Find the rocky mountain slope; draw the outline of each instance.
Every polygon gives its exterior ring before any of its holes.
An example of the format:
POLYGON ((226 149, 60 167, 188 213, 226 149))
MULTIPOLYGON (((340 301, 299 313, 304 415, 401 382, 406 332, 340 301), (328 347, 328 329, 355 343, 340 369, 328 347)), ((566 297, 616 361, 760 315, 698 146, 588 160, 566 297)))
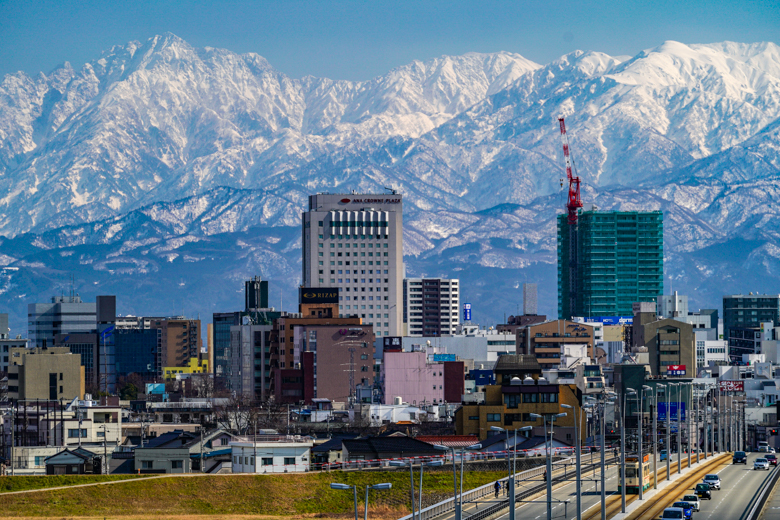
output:
POLYGON ((625 60, 594 52, 574 52, 543 66, 511 53, 471 54, 412 63, 366 82, 287 77, 256 54, 241 55, 218 49, 197 49, 171 34, 114 48, 77 70, 66 64, 46 75, 8 74, 0 84, 0 265, 6 266, 0 281, 10 312, 23 316, 23 304, 63 291, 72 272, 84 296, 117 292, 123 312, 207 313, 241 306, 240 279, 258 273, 274 281, 285 308, 292 309, 300 271, 298 219, 309 194, 319 191, 381 191, 386 185, 401 189, 405 203, 405 250, 409 274, 458 276, 465 281, 464 298, 474 304, 476 320, 495 322, 516 311, 522 281, 540 282, 541 311, 556 314, 555 219, 565 200, 557 116, 566 116, 577 170, 584 180, 583 199, 603 209, 664 209, 667 276, 673 288, 690 294, 693 306, 718 306, 722 293, 745 291, 777 292, 780 266, 777 183, 780 166, 780 47, 772 43, 687 45, 670 41, 625 60))

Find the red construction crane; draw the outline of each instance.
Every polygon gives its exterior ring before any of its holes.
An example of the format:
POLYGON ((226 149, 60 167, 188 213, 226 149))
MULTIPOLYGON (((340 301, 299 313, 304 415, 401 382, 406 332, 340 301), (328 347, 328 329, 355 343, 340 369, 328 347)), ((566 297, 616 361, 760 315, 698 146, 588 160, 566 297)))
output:
POLYGON ((564 118, 560 116, 559 121, 565 161, 566 167, 566 172, 569 185, 569 189, 567 206, 568 214, 568 222, 573 225, 577 223, 577 209, 584 207, 580 197, 580 178, 574 175, 572 163, 570 156, 568 138, 565 125, 564 118))

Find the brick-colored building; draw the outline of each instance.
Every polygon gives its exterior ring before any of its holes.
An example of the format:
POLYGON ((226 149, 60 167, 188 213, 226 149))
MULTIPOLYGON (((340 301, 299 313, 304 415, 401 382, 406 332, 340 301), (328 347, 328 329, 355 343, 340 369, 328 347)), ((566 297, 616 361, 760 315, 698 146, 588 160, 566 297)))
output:
POLYGON ((585 414, 581 414, 582 395, 575 385, 546 384, 530 378, 518 384, 492 385, 485 387, 485 404, 473 405, 465 404, 455 414, 456 435, 476 435, 482 440, 496 433, 491 431, 491 426, 498 426, 511 431, 524 426, 533 426, 532 435, 544 436, 544 425, 541 419, 532 419, 531 413, 548 416, 566 412, 567 416, 554 420, 553 437, 568 444, 574 444, 574 412, 580 417, 580 440, 585 441, 585 414), (573 406, 573 410, 562 408, 561 403, 573 406))
POLYGON ((178 318, 149 318, 149 328, 162 330, 161 338, 160 367, 184 367, 189 365, 190 359, 194 358, 201 361, 203 357, 201 353, 202 348, 201 323, 199 319, 194 320, 176 317, 178 318))

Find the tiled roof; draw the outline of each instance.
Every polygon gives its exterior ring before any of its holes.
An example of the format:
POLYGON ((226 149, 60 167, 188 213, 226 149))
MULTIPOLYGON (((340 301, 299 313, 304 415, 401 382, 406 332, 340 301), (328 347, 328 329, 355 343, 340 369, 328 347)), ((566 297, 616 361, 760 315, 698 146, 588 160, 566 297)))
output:
POLYGON ((445 435, 441 436, 419 436, 414 438, 423 442, 451 447, 464 447, 476 444, 480 441, 477 436, 461 435, 445 435))
POLYGON ((337 451, 342 449, 342 441, 354 439, 357 435, 348 435, 344 436, 335 437, 321 444, 315 446, 311 448, 311 451, 315 453, 323 453, 331 451, 337 451))
MULTIPOLYGON (((144 441, 144 449, 149 448, 181 447, 185 444, 181 442, 181 438, 189 434, 185 434, 182 430, 174 430, 174 431, 165 433, 156 437, 144 441), (174 443, 178 441, 175 446, 168 446, 168 444, 174 443)), ((184 439, 187 441, 192 440, 189 436, 184 439)))
POLYGON ((533 371, 541 371, 541 367, 535 355, 504 354, 504 355, 499 356, 494 369, 495 372, 504 371, 520 371, 524 370, 533 371))
POLYGON ((438 450, 431 444, 407 437, 372 437, 365 439, 343 440, 343 444, 350 454, 360 453, 375 459, 382 458, 389 454, 428 455, 441 454, 442 452, 438 450))

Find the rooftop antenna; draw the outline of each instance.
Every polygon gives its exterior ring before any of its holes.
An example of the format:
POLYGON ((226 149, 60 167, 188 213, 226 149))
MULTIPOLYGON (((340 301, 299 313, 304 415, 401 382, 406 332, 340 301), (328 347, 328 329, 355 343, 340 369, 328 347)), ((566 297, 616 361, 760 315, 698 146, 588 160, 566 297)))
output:
POLYGON ((397 195, 397 190, 391 187, 389 187, 385 186, 384 189, 385 191, 389 192, 389 194, 393 195, 397 195))

